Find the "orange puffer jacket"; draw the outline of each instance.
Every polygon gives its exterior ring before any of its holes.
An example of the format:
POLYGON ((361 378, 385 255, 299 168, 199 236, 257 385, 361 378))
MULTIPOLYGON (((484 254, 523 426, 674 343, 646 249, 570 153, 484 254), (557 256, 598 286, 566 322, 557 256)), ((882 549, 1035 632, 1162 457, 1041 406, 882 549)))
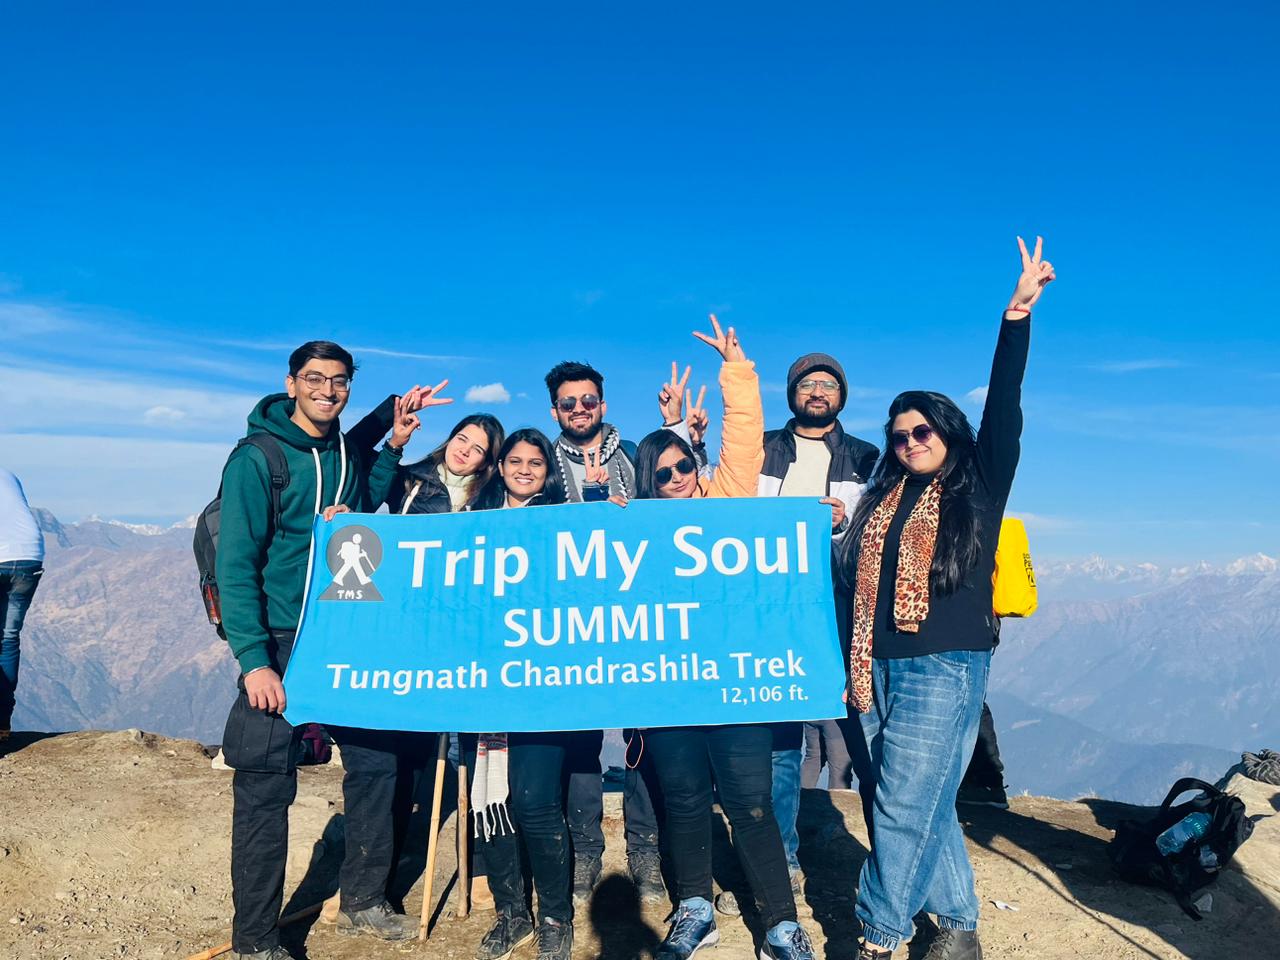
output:
POLYGON ((700 479, 698 487, 701 497, 753 497, 757 495, 760 472, 764 461, 764 420, 758 376, 752 361, 725 361, 719 376, 724 402, 724 421, 722 426, 720 460, 712 477, 700 479))

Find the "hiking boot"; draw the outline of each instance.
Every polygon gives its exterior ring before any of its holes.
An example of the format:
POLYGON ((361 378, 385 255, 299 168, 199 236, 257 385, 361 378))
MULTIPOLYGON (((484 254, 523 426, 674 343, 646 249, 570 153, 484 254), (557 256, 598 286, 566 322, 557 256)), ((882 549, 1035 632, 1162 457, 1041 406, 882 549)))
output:
POLYGON ((725 916, 732 917, 736 917, 741 916, 741 908, 733 892, 726 890, 715 896, 714 907, 717 912, 725 916))
POLYGON ((537 927, 537 949, 536 960, 570 960, 573 942, 573 923, 543 917, 537 927))
POLYGON ((940 928, 937 935, 930 944, 923 960, 982 960, 983 953, 976 931, 966 931, 949 928, 940 928))
POLYGON ((666 891, 661 870, 660 855, 655 851, 644 851, 628 855, 629 872, 641 900, 645 902, 660 902, 666 899, 666 891))
POLYGON ((283 946, 277 946, 250 953, 233 952, 230 954, 231 960, 293 960, 292 956, 283 946))
POLYGON ((349 935, 367 934, 385 940, 405 940, 417 935, 417 924, 407 917, 396 913, 387 901, 384 900, 365 909, 353 912, 344 909, 340 911, 337 922, 337 927, 340 932, 349 935))
POLYGON ((575 907, 585 905, 589 900, 602 871, 602 862, 600 858, 575 858, 573 880, 573 893, 572 897, 575 907))
POLYGON ((1005 810, 1009 809, 1007 794, 1003 787, 966 786, 962 785, 957 793, 956 804, 981 805, 1005 810))
POLYGON ((767 934, 759 954, 759 960, 817 960, 812 943, 803 928, 793 921, 784 921, 767 934))
POLYGON ((680 902, 670 919, 671 926, 667 935, 655 953, 654 960, 686 960, 702 947, 718 945, 720 939, 711 905, 699 898, 680 902))
POLYGON ((475 954, 475 960, 507 960, 517 948, 533 939, 535 932, 532 920, 529 916, 512 916, 504 912, 499 912, 497 921, 483 938, 475 954))

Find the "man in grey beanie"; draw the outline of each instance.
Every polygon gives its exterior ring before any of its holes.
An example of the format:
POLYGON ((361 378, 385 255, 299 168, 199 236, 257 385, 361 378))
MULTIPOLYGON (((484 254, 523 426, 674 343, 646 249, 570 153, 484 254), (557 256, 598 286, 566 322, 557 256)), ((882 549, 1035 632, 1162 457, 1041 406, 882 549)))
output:
MULTIPOLYGON (((758 485, 759 496, 797 496, 818 498, 832 507, 833 537, 840 538, 847 532, 851 515, 879 456, 878 446, 845 433, 838 419, 848 397, 848 383, 843 367, 834 357, 824 353, 809 353, 797 359, 789 368, 787 378, 788 402, 794 416, 784 428, 764 434, 765 458, 758 485)), ((858 722, 826 721, 774 724, 773 780, 772 801, 783 837, 794 888, 800 884, 797 823, 801 784, 802 744, 808 743, 808 755, 804 762, 803 786, 816 787, 825 754, 829 768, 829 789, 849 789, 853 770, 866 770, 867 751, 858 722)), ((837 618, 842 644, 848 654, 850 619, 847 601, 836 595, 837 618)), ((717 907, 730 914, 737 911, 731 892, 717 898, 717 907)))

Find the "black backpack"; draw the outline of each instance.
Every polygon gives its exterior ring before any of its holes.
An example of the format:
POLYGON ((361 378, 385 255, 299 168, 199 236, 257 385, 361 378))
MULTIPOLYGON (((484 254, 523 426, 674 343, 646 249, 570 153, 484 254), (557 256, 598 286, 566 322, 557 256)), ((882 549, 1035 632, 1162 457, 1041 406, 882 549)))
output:
MULTIPOLYGON (((215 568, 220 525, 220 512, 222 488, 220 483, 217 496, 203 509, 196 520, 193 541, 193 548, 200 581, 200 588, 209 621, 221 631, 220 601, 215 568)), ((291 480, 283 449, 277 439, 265 432, 256 432, 242 438, 233 450, 232 455, 247 444, 258 448, 265 457, 270 474, 273 528, 279 530, 282 518, 282 493, 291 480)))
POLYGON ((1172 787, 1154 817, 1144 822, 1127 820, 1120 823, 1108 848, 1108 854, 1117 873, 1130 882, 1165 888, 1172 892, 1183 911, 1197 921, 1204 919, 1191 901, 1191 894, 1215 881, 1219 871, 1226 866, 1238 848, 1252 833, 1253 823, 1247 816, 1244 802, 1199 779, 1189 777, 1178 780, 1172 787), (1212 819, 1204 837, 1189 842, 1180 850, 1165 857, 1156 845, 1156 837, 1192 813, 1205 813, 1212 819), (1197 788, 1201 793, 1185 803, 1173 805, 1173 801, 1183 793, 1197 788), (1202 862, 1201 850, 1211 851, 1217 862, 1206 867, 1202 862))

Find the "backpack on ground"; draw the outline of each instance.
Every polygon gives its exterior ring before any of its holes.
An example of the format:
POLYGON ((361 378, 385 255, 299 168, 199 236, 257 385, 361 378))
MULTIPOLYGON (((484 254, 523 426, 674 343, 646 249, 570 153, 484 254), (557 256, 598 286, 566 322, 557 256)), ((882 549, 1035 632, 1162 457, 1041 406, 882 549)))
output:
POLYGON ((1144 822, 1127 820, 1120 823, 1108 848, 1108 854, 1117 873, 1126 881, 1164 888, 1172 892, 1180 907, 1196 921, 1204 919, 1191 900, 1193 893, 1215 881, 1220 870, 1225 867, 1239 847, 1252 834, 1253 824, 1247 816, 1244 802, 1199 779, 1189 777, 1178 780, 1172 787, 1154 817, 1144 822), (1157 837, 1189 816, 1197 813, 1208 815, 1210 822, 1203 836, 1193 837, 1181 849, 1165 856, 1157 846, 1157 837), (1190 790, 1201 790, 1200 794, 1185 803, 1172 805, 1177 797, 1190 790))
MULTIPOLYGON (((203 509, 196 520, 193 541, 193 548, 200 581, 200 588, 209 621, 221 631, 220 599, 216 576, 216 554, 219 535, 222 487, 220 482, 217 496, 203 509)), ((282 518, 282 493, 289 483, 289 470, 283 449, 276 438, 266 433, 258 432, 242 438, 233 450, 232 456, 242 447, 248 445, 256 447, 265 457, 270 475, 273 529, 279 529, 282 518)))
POLYGON ((999 534, 992 580, 993 592, 993 612, 999 617, 1030 617, 1038 607, 1037 589, 1026 530, 1022 520, 1010 517, 1002 520, 999 534))

